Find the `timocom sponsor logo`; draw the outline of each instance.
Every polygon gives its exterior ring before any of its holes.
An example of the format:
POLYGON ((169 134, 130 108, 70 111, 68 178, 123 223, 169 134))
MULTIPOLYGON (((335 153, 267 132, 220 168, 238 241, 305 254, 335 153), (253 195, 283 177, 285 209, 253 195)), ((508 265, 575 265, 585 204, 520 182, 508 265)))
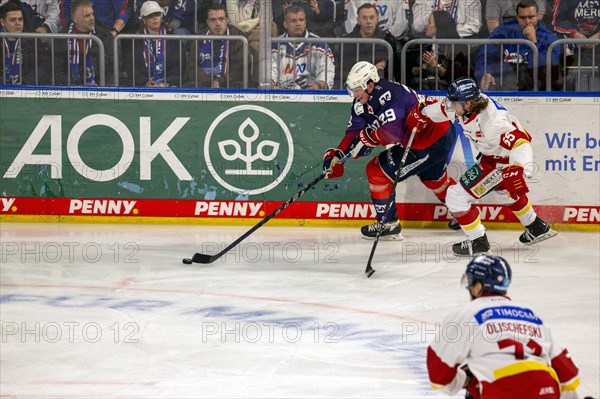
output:
POLYGON ((247 217, 264 216, 265 213, 263 209, 264 204, 260 202, 232 201, 198 201, 196 204, 194 214, 196 216, 220 216, 243 217, 247 217))
POLYGON ((318 218, 326 217, 324 218, 372 218, 376 217, 376 213, 374 207, 370 204, 324 203, 317 203, 316 216, 318 218))
POLYGON ((86 199, 88 200, 71 199, 69 206, 69 214, 86 214, 109 215, 124 215, 137 214, 138 210, 134 208, 137 201, 131 200, 96 200, 86 199))
POLYGON ((563 221, 568 222, 579 222, 600 223, 600 208, 584 207, 566 207, 564 211, 563 221))

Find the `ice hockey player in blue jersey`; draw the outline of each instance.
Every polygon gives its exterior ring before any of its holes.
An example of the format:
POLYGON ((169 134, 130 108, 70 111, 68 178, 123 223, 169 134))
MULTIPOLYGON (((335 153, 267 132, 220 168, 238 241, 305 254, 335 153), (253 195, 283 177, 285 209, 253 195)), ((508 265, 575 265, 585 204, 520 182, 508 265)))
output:
MULTIPOLYGON (((453 125, 448 121, 436 123, 421 117, 418 111, 428 102, 434 101, 421 96, 406 86, 379 77, 376 67, 368 62, 362 61, 355 64, 349 73, 346 83, 349 91, 354 99, 351 111, 351 118, 343 138, 336 148, 328 148, 324 156, 323 168, 327 173, 327 179, 343 176, 344 166, 338 162, 350 148, 354 158, 369 155, 376 146, 394 145, 386 149, 368 163, 366 169, 372 201, 379 221, 384 223, 380 239, 402 239, 401 231, 396 204, 392 201, 389 211, 385 214, 385 207, 392 193, 393 182, 413 128, 417 130, 399 179, 400 182, 413 175, 418 176, 424 185, 433 191, 437 198, 444 202, 447 188, 455 182, 448 175, 446 170, 450 155, 456 142, 457 136, 453 125)), ((378 222, 360 228, 364 238, 375 239, 378 229, 378 222)))

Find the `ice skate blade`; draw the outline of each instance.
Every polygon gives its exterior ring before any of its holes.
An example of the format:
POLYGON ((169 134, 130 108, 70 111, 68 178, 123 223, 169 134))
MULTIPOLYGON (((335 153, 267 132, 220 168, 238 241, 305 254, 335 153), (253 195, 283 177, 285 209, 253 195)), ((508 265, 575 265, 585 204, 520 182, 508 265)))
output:
MULTIPOLYGON (((399 234, 380 236, 379 239, 381 241, 403 241, 404 239, 403 235, 400 232, 399 234)), ((363 239, 368 240, 375 240, 376 237, 370 237, 362 235, 361 235, 363 239)))
POLYGON ((553 237, 557 235, 557 232, 551 229, 550 228, 547 232, 535 238, 533 241, 524 243, 522 244, 526 245, 531 245, 544 241, 553 237))
POLYGON ((475 257, 481 255, 493 255, 490 249, 486 251, 478 252, 474 252, 471 254, 462 254, 456 253, 454 252, 453 254, 458 257, 475 257))

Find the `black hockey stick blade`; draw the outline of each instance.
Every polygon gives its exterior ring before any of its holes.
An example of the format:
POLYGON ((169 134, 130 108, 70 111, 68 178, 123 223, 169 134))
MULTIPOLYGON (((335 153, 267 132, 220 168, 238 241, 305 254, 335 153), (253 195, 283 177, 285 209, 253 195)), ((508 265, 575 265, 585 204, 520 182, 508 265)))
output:
MULTIPOLYGON (((401 175, 402 170, 406 161, 407 157, 415 135, 417 130, 415 126, 411 132, 408 142, 406 146, 397 171, 392 188, 392 190, 385 207, 384 212, 384 219, 387 214, 391 206, 391 203, 395 198, 394 194, 401 175)), ((374 274, 376 270, 371 265, 374 255, 376 249, 378 244, 383 227, 383 219, 378 222, 378 228, 376 237, 374 242, 372 248, 365 270, 365 274, 368 279, 374 274)))
POLYGON ((376 270, 372 268, 372 267, 369 262, 366 268, 365 273, 367 278, 369 278, 374 274, 376 270))
MULTIPOLYGON (((297 200, 301 196, 326 177, 326 172, 324 171, 305 187, 300 190, 293 196, 249 230, 228 246, 217 254, 211 255, 199 253, 195 253, 192 257, 192 262, 196 263, 207 264, 212 263, 221 257, 265 224, 271 219, 277 215, 293 202, 297 200)), ((343 158, 338 161, 339 163, 343 163, 351 156, 351 152, 347 151, 343 158)))
POLYGON ((208 264, 213 262, 217 259, 219 259, 214 256, 208 255, 207 254, 195 253, 192 258, 192 262, 197 263, 208 264))

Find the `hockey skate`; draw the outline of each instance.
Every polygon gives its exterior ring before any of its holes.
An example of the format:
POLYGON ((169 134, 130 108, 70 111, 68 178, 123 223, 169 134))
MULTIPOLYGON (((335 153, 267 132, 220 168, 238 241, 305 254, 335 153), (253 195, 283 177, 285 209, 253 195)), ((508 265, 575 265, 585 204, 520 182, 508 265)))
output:
POLYGON ((454 244, 452 247, 454 254, 458 256, 475 256, 487 253, 490 249, 490 245, 488 241, 487 236, 485 234, 481 237, 477 238, 473 240, 465 240, 459 243, 454 244))
POLYGON ((555 236, 557 232, 551 229, 548 224, 538 217, 536 217, 535 221, 530 224, 526 228, 525 232, 520 235, 519 240, 520 242, 526 245, 530 245, 546 240, 555 236))
MULTIPOLYGON (((380 240, 403 240, 403 237, 401 233, 401 226, 397 217, 397 216, 388 222, 383 224, 382 229, 380 236, 380 240)), ((362 237, 366 239, 374 240, 376 239, 379 227, 379 222, 378 222, 361 227, 361 231, 362 237)))

